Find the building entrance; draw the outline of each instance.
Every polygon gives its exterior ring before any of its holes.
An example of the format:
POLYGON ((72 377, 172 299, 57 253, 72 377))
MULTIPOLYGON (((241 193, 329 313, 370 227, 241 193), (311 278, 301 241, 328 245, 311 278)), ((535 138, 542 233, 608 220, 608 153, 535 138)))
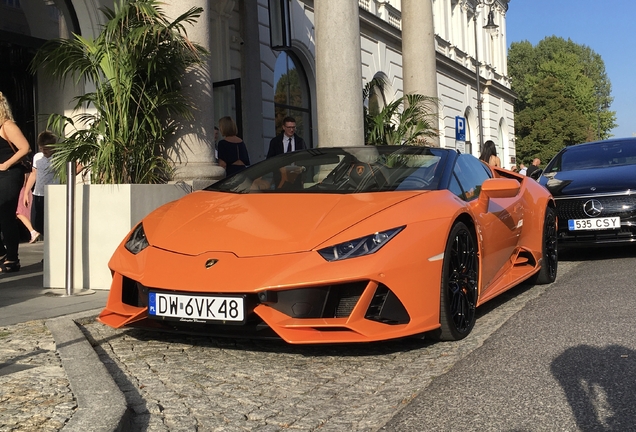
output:
POLYGON ((29 67, 35 53, 36 49, 32 47, 22 46, 0 39, 0 58, 3 66, 0 70, 0 90, 6 97, 10 104, 16 122, 31 145, 32 150, 35 150, 36 124, 35 94, 34 77, 29 71, 29 67))
POLYGON ((1 0, 0 5, 0 61, 2 65, 0 69, 0 89, 5 95, 11 106, 16 123, 21 129, 31 146, 35 151, 35 142, 38 131, 38 109, 37 82, 30 69, 31 63, 38 48, 47 40, 69 36, 67 23, 71 23, 73 29, 78 27, 77 20, 70 0, 31 0, 27 1, 11 0, 1 0))

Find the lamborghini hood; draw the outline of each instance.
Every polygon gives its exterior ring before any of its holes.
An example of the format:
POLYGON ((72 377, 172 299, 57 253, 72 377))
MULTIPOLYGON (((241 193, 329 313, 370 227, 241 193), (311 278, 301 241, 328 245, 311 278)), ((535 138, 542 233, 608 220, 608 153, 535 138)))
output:
MULTIPOLYGON (((237 194, 206 191, 192 193, 181 199, 161 207, 149 215, 143 222, 147 239, 152 246, 182 254, 195 255, 211 251, 233 253, 240 257, 261 256, 309 251, 335 235, 363 220, 393 205, 425 192, 411 191, 384 193, 342 194, 237 194)), ((378 230, 393 228, 393 226, 378 226, 378 230)))

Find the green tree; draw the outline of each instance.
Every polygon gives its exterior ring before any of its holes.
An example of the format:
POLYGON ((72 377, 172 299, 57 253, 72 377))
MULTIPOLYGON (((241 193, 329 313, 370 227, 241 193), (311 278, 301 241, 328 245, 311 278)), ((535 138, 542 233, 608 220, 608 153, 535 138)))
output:
MULTIPOLYGON (((543 39, 534 47, 527 41, 512 43, 508 55, 509 74, 512 82, 512 88, 518 95, 515 106, 517 148, 521 142, 527 149, 532 148, 537 149, 536 153, 525 156, 531 160, 535 156, 544 159, 551 154, 537 150, 544 144, 553 149, 561 146, 610 137, 610 132, 616 125, 616 113, 609 110, 612 101, 611 92, 611 84, 605 72, 605 67, 601 57, 588 47, 556 36, 552 36, 543 39), (578 133, 569 132, 569 136, 584 137, 579 141, 570 142, 562 136, 551 138, 545 137, 542 142, 529 143, 531 137, 541 135, 519 125, 519 117, 524 124, 533 118, 533 124, 540 124, 538 114, 545 115, 544 121, 570 123, 553 126, 555 130, 571 130, 573 125, 583 128, 578 133), (550 85, 550 91, 559 90, 558 103, 552 104, 534 101, 536 91, 541 91, 541 85, 550 85), (557 113, 546 111, 551 107, 560 111, 557 113), (560 112, 568 104, 570 112, 560 112), (559 84, 547 81, 548 77, 555 79, 559 84), (585 125, 581 121, 581 115, 586 119, 585 125), (537 110, 534 114, 525 110, 537 110)), ((525 163, 529 161, 521 156, 518 150, 518 158, 525 163)))
POLYGON ((536 53, 531 43, 527 41, 512 43, 508 55, 508 65, 509 75, 512 81, 512 87, 518 96, 515 102, 515 112, 519 112, 524 109, 534 86, 533 81, 536 74, 536 53))
POLYGON ((540 158, 544 163, 548 161, 565 146, 587 141, 591 133, 591 127, 585 115, 577 110, 575 100, 565 94, 566 92, 559 80, 553 77, 547 77, 537 84, 532 91, 532 97, 528 102, 526 108, 517 114, 515 120, 516 131, 518 136, 516 148, 517 157, 519 161, 528 164, 536 157, 540 158))
POLYGON ((187 38, 184 24, 194 24, 202 12, 202 8, 193 8, 170 22, 156 0, 118 0, 113 9, 101 8, 107 22, 94 40, 75 35, 70 39, 57 39, 45 43, 37 53, 33 65, 34 71, 39 68, 64 82, 68 78, 91 85, 95 90, 75 98, 75 110, 81 112, 72 118, 57 114, 51 114, 48 125, 61 134, 65 130, 72 130, 58 145, 52 160, 53 167, 63 176, 67 161, 77 161, 90 171, 92 182, 102 184, 133 183, 158 183, 169 179, 172 171, 170 162, 164 157, 166 140, 181 126, 180 122, 191 119, 192 106, 181 93, 182 80, 190 67, 201 63, 205 50, 187 38))

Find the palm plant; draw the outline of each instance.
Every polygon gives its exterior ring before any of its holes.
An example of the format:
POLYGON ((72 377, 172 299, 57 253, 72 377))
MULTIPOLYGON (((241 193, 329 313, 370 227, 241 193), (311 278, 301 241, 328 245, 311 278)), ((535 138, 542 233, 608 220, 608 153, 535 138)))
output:
POLYGON ((118 0, 113 9, 101 8, 107 20, 100 34, 93 40, 76 35, 71 39, 52 40, 43 45, 37 53, 33 63, 34 71, 40 67, 63 82, 69 78, 92 85, 95 90, 75 98, 75 114, 72 118, 57 114, 49 115, 49 127, 62 136, 65 131, 70 131, 57 146, 51 162, 54 168, 63 178, 67 161, 77 161, 90 171, 92 182, 100 184, 149 183, 165 182, 172 175, 172 165, 165 157, 166 139, 179 128, 181 122, 192 118, 192 106, 181 93, 181 82, 189 68, 202 62, 206 50, 186 37, 185 24, 193 24, 201 14, 203 8, 193 8, 170 22, 156 0, 118 0))
MULTIPOLYGON (((438 99, 418 94, 407 94, 387 104, 379 112, 374 112, 365 105, 364 110, 365 143, 373 145, 390 145, 419 144, 426 143, 426 137, 434 137, 439 134, 435 126, 437 117, 435 108, 438 99)), ((381 78, 375 78, 366 84, 363 90, 363 100, 369 101, 371 95, 376 91, 383 92, 387 82, 381 78)))

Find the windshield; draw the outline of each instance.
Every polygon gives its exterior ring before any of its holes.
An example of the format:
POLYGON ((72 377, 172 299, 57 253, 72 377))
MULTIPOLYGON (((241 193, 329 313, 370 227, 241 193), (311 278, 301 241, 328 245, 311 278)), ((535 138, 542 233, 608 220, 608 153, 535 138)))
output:
POLYGON ((355 193, 403 190, 433 190, 438 188, 445 160, 450 150, 435 148, 400 146, 366 146, 364 147, 332 148, 317 148, 279 155, 256 164, 232 176, 210 186, 206 190, 240 193, 355 193))
POLYGON ((636 164, 636 140, 627 140, 625 141, 609 141, 568 147, 564 150, 550 163, 545 172, 555 172, 587 169, 602 168, 617 166, 632 165, 636 164))

